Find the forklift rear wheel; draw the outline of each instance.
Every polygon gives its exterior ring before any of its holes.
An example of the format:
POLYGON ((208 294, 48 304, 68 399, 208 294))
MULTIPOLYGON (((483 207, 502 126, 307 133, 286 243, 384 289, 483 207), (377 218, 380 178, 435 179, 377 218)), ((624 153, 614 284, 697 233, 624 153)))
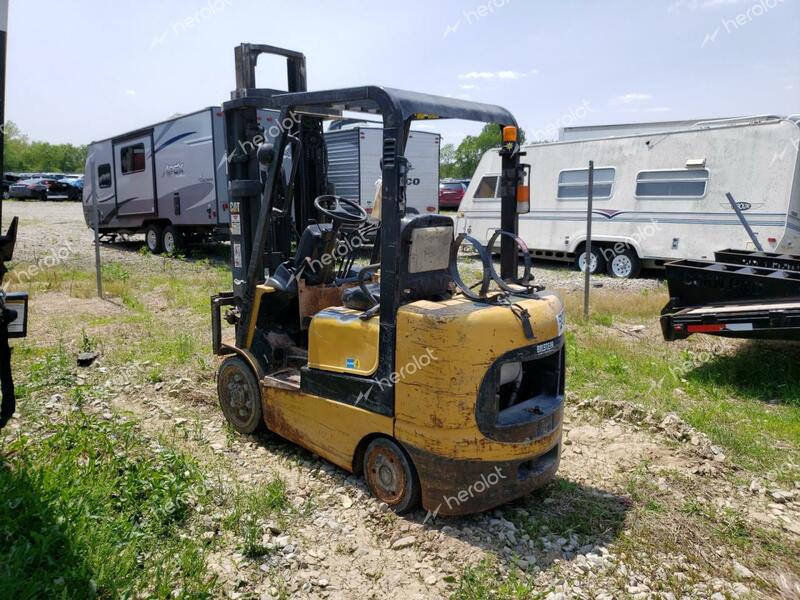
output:
POLYGON ((419 504, 421 493, 420 483, 415 469, 409 457, 397 443, 387 438, 377 438, 370 443, 366 450, 364 457, 364 473, 367 484, 374 497, 385 503, 396 512, 401 514, 412 510, 419 504))
POLYGON ((248 364, 238 356, 233 356, 225 359, 219 367, 217 378, 218 394, 220 405, 226 419, 237 433, 250 434, 261 428, 263 423, 261 401, 259 386, 254 373, 248 364))
POLYGON ((154 254, 158 254, 162 253, 164 249, 162 231, 161 227, 157 224, 149 224, 145 233, 146 244, 149 251, 154 254))
POLYGON ((185 245, 184 242, 184 234, 171 225, 164 228, 162 239, 162 244, 165 252, 171 254, 183 251, 185 245))

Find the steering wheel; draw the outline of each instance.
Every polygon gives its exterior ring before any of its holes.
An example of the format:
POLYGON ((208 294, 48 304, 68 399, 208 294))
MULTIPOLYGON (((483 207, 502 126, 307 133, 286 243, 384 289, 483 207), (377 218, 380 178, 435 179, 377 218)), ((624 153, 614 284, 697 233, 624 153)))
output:
POLYGON ((349 199, 334 195, 321 195, 316 198, 314 202, 315 208, 322 214, 339 223, 344 224, 356 225, 364 223, 368 220, 368 215, 364 209, 357 203, 349 199))

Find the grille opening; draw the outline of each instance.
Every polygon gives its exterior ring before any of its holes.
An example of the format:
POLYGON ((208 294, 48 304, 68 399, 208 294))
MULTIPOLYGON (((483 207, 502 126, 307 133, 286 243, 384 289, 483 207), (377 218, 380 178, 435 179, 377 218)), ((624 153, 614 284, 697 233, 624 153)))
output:
POLYGON ((550 414, 557 403, 557 398, 562 388, 560 379, 561 351, 545 357, 529 360, 509 362, 501 366, 496 395, 497 419, 498 425, 511 425, 539 419, 550 414))

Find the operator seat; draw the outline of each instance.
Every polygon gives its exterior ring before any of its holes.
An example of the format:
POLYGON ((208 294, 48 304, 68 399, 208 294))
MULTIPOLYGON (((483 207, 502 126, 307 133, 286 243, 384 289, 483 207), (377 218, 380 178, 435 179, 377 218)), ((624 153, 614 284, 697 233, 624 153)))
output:
MULTIPOLYGON (((450 297, 452 290, 452 277, 449 270, 449 259, 454 236, 454 224, 451 217, 440 215, 413 215, 405 217, 401 222, 400 243, 397 247, 400 254, 398 281, 401 303, 405 303, 423 299, 438 300, 450 297)), ((354 310, 369 310, 375 303, 366 295, 361 287, 354 287, 343 291, 343 305, 354 310)), ((380 298, 380 283, 373 283, 365 286, 368 292, 379 302, 380 298)))
POLYGON ((308 285, 328 284, 333 283, 335 277, 333 260, 323 261, 323 256, 331 254, 336 243, 337 232, 332 223, 308 224, 298 242, 294 258, 282 263, 266 281, 266 285, 270 286, 279 291, 296 291, 296 280, 301 277, 308 285))

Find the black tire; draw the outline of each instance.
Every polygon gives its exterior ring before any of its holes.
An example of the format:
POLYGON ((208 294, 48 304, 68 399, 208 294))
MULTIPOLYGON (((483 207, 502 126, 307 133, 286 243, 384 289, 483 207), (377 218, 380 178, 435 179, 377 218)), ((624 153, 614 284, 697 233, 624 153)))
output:
POLYGON ((641 262, 636 252, 632 249, 628 248, 622 252, 616 253, 607 262, 607 272, 610 277, 621 279, 627 279, 636 278, 639 274, 641 270, 641 262))
POLYGON ((234 430, 243 434, 250 434, 264 428, 260 389, 255 375, 249 365, 241 358, 237 356, 231 356, 224 359, 217 372, 217 385, 219 402, 224 416, 234 430))
POLYGON ((164 251, 170 254, 180 253, 184 250, 186 245, 185 240, 185 235, 171 224, 163 229, 162 238, 162 247, 164 251))
POLYGON ((44 192, 40 192, 38 200, 43 202, 48 200, 48 197, 47 192, 43 191, 44 192))
POLYGON ((377 499, 385 503, 398 514, 402 514, 414 509, 419 505, 421 496, 421 487, 416 470, 410 458, 404 450, 392 439, 382 437, 374 440, 369 444, 364 454, 363 467, 365 480, 373 496, 377 499))
MULTIPOLYGON (((591 249, 590 270, 591 274, 603 273, 606 269, 606 260, 603 252, 603 248, 595 245, 593 245, 591 249)), ((585 258, 586 254, 585 247, 582 247, 580 252, 576 256, 574 265, 579 272, 584 272, 585 268, 585 258)))
POLYGON ((162 253, 164 249, 163 244, 163 238, 162 229, 160 225, 154 223, 147 226, 145 233, 145 239, 146 245, 149 251, 154 254, 158 254, 162 253))

